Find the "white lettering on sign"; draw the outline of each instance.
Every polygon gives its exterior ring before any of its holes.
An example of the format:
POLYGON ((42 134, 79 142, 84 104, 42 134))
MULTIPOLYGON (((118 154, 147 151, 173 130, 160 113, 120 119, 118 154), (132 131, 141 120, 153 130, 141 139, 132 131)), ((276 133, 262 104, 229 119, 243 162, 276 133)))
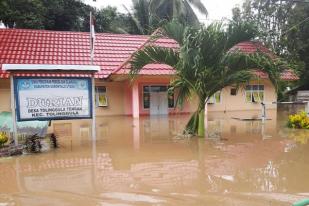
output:
POLYGON ((58 107, 77 106, 82 106, 82 101, 83 97, 67 97, 65 98, 27 98, 27 107, 29 108, 33 108, 40 107, 38 108, 51 107, 58 107))

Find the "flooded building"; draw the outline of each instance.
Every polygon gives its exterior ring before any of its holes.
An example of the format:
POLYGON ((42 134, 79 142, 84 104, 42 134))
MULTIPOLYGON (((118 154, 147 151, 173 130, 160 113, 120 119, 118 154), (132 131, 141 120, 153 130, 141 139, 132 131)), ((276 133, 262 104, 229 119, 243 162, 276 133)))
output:
MULTIPOLYGON (((58 66, 69 65, 73 67, 90 66, 89 33, 81 32, 67 32, 15 29, 0 29, 0 36, 0 111, 10 111, 10 78, 12 74, 16 77, 64 77, 95 77, 96 116, 125 115, 136 117, 143 115, 150 115, 184 113, 189 113, 195 110, 197 103, 194 98, 185 104, 182 110, 175 107, 175 94, 168 94, 167 90, 170 81, 174 76, 174 70, 170 66, 159 64, 151 64, 144 67, 135 80, 131 81, 129 75, 130 67, 129 62, 133 53, 147 45, 152 44, 159 46, 177 49, 178 45, 174 40, 162 37, 154 41, 150 36, 142 35, 114 34, 100 33, 96 34, 95 52, 93 65, 101 67, 98 72, 91 74, 74 70, 68 71, 57 70, 58 66), (5 65, 14 65, 20 69, 11 73, 3 69, 5 65), (52 68, 52 70, 38 69, 30 71, 25 69, 30 67, 37 68, 52 68)), ((227 87, 216 93, 208 104, 208 111, 218 111, 261 110, 260 101, 270 103, 277 101, 276 92, 267 75, 260 71, 256 71, 257 78, 237 90, 234 86, 227 87)), ((250 54, 259 50, 266 52, 271 52, 259 43, 253 42, 243 42, 233 47, 250 54)), ((293 73, 287 70, 282 74, 282 78, 287 81, 298 79, 293 73)), ((268 109, 275 109, 277 104, 269 104, 268 109)))

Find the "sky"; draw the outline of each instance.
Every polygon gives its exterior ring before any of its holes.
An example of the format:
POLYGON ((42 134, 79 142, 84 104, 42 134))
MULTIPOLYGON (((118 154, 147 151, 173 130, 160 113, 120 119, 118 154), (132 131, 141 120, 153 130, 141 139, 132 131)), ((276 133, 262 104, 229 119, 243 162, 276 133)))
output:
MULTIPOLYGON (((244 0, 202 0, 203 3, 207 9, 209 14, 207 20, 208 18, 208 21, 220 20, 223 18, 231 18, 232 14, 231 9, 236 5, 237 5, 241 6, 244 0)), ((128 8, 131 8, 132 5, 131 0, 96 0, 96 2, 93 2, 93 0, 84 0, 84 2, 89 4, 98 8, 105 7, 109 5, 112 6, 116 6, 119 10, 121 12, 125 12, 125 10, 122 5, 124 5, 128 8)), ((205 22, 205 16, 202 15, 197 13, 198 17, 201 21, 205 22)))

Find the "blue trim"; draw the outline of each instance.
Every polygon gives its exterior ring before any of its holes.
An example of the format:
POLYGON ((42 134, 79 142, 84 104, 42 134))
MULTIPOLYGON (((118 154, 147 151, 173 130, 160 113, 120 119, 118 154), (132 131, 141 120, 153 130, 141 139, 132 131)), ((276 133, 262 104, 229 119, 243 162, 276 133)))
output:
POLYGON ((88 77, 72 77, 66 78, 68 77, 63 78, 59 77, 13 77, 14 89, 14 98, 16 107, 16 111, 17 121, 40 121, 59 120, 64 120, 83 119, 92 119, 93 117, 93 108, 92 89, 92 79, 88 77), (20 102, 18 86, 18 81, 24 79, 70 79, 87 80, 88 84, 88 94, 89 104, 90 102, 89 108, 90 114, 86 116, 72 117, 66 117, 64 116, 51 118, 47 117, 27 118, 21 118, 20 115, 20 102))

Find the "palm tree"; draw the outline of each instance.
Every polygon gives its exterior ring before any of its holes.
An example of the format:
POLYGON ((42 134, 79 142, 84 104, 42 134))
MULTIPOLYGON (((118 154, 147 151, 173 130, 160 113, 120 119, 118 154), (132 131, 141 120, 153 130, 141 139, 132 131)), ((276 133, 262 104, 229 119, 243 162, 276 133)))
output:
POLYGON ((133 77, 146 65, 150 63, 161 63, 169 65, 176 69, 176 77, 171 82, 171 89, 178 89, 177 105, 183 105, 185 99, 192 95, 196 95, 199 101, 196 112, 194 112, 186 127, 185 132, 203 137, 205 132, 204 125, 204 109, 206 104, 210 97, 225 87, 231 85, 239 85, 248 81, 252 76, 252 72, 247 68, 259 68, 263 69, 271 76, 271 80, 277 81, 279 74, 277 69, 279 64, 273 64, 270 56, 254 54, 249 56, 236 51, 232 52, 229 51, 231 47, 239 42, 252 39, 255 35, 256 31, 251 25, 243 24, 231 24, 226 30, 222 23, 214 23, 206 27, 202 26, 194 28, 185 27, 181 24, 176 22, 170 22, 163 29, 167 36, 174 39, 179 43, 180 47, 178 51, 169 48, 165 48, 154 46, 148 46, 134 54, 131 63, 131 74, 133 77), (266 69, 263 68, 266 64, 266 69))
POLYGON ((131 24, 131 29, 130 33, 141 34, 150 34, 161 25, 165 22, 175 19, 185 24, 192 25, 198 25, 199 21, 196 15, 191 6, 192 5, 198 9, 201 13, 207 16, 207 10, 200 0, 138 0, 132 0, 133 6, 131 12, 124 4, 124 8, 128 11, 129 20, 131 24))
POLYGON ((150 9, 151 19, 155 19, 153 21, 156 19, 165 19, 169 21, 173 19, 177 19, 180 22, 190 25, 198 25, 199 23, 198 17, 196 15, 192 8, 192 6, 198 9, 200 13, 204 14, 206 18, 208 14, 208 13, 206 8, 201 1, 202 0, 150 0, 150 9))
POLYGON ((149 8, 150 0, 132 0, 133 7, 132 8, 132 13, 124 4, 123 6, 127 11, 128 12, 129 20, 131 25, 131 29, 130 33, 141 34, 151 34, 153 31, 153 27, 156 25, 152 25, 152 22, 150 22, 150 15, 149 8))

